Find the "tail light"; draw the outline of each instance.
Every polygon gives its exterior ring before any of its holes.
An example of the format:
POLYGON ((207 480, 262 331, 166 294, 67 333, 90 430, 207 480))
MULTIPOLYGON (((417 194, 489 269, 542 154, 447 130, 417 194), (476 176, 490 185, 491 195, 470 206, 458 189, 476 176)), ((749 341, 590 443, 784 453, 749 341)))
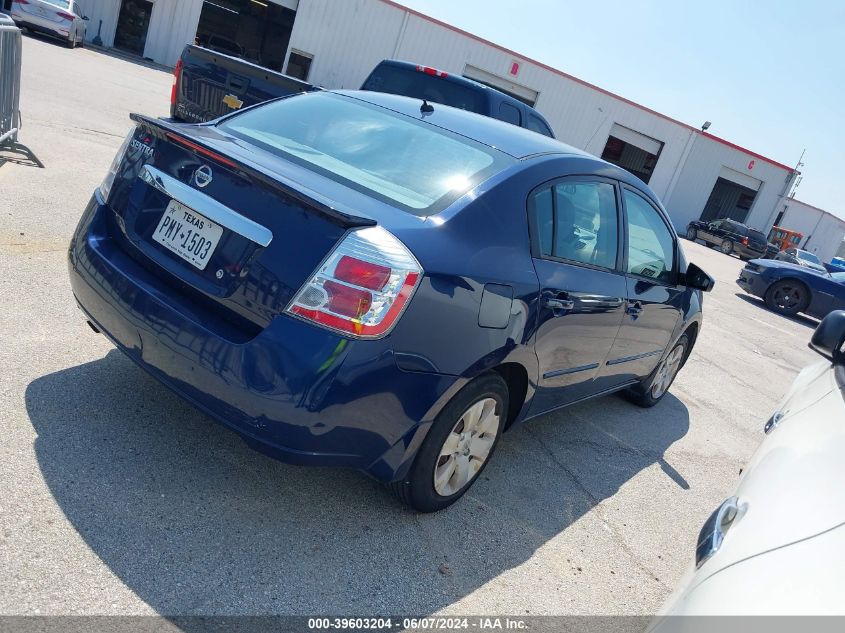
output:
POLYGON ((349 232, 321 265, 310 280, 301 288, 287 308, 287 312, 319 325, 358 338, 378 338, 387 334, 395 325, 411 298, 422 277, 423 270, 410 251, 393 235, 381 227, 369 227, 349 232))
POLYGON ((429 75, 441 78, 445 78, 448 76, 448 72, 440 71, 431 67, 418 65, 416 68, 417 71, 422 72, 429 75))
POLYGON ((180 58, 175 66, 170 100, 171 106, 175 106, 177 99, 178 92, 179 88, 179 84, 181 80, 181 75, 183 67, 183 60, 180 58))
POLYGON ((77 17, 71 14, 59 11, 55 13, 61 18, 68 21, 73 22, 76 18, 77 17))
POLYGON ((743 237, 741 241, 744 246, 748 246, 749 245, 749 241, 748 237, 743 237))
POLYGON ((30 4, 30 0, 14 0, 15 3, 24 5, 29 4, 30 4))
POLYGON ((112 187, 122 160, 134 136, 137 127, 133 127, 127 135, 114 158, 104 179, 99 187, 99 191, 104 202, 107 202, 112 187))

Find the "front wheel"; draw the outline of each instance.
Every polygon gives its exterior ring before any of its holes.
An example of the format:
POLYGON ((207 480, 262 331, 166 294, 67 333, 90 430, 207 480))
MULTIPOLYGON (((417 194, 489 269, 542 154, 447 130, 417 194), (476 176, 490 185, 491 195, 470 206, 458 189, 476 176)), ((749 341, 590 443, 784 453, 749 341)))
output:
POLYGON ((679 339, 671 350, 647 379, 623 393, 628 400, 644 408, 649 408, 654 406, 664 397, 674 380, 684 361, 689 344, 688 336, 684 334, 679 339))
POLYGON ((696 228, 692 226, 688 226, 686 234, 687 239, 691 241, 695 241, 697 238, 697 232, 696 228))
POLYGON ((402 502, 420 512, 433 512, 447 507, 459 499, 471 486, 486 466, 495 449, 503 429, 508 407, 508 390, 505 382, 498 374, 490 373, 476 378, 461 390, 444 408, 438 416, 419 450, 409 474, 404 480, 390 484, 393 490, 402 502))
POLYGON ((806 286, 802 283, 790 280, 783 280, 775 283, 770 286, 765 293, 764 300, 767 306, 772 310, 781 314, 789 316, 793 316, 805 310, 809 303, 810 298, 809 291, 806 286))

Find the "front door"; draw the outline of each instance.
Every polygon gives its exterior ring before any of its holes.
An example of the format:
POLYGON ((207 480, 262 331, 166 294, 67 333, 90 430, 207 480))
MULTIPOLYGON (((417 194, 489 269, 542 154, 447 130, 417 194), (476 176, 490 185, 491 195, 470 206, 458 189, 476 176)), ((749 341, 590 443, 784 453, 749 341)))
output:
POLYGON ((132 53, 143 58, 148 29, 153 8, 153 3, 147 0, 123 0, 118 19, 114 42, 116 48, 132 53))
POLYGON ((613 382, 635 380, 648 376, 657 365, 670 343, 683 313, 683 305, 686 289, 677 284, 677 241, 662 213, 647 199, 632 189, 623 186, 623 200, 625 209, 627 233, 627 245, 625 261, 627 299, 624 317, 617 337, 610 354, 602 380, 613 382))
POLYGON ((623 317, 626 281, 618 262, 620 233, 615 184, 596 178, 566 178, 536 190, 530 199, 529 208, 534 264, 540 283, 540 303, 535 346, 540 368, 539 384, 531 409, 531 413, 541 413, 597 393, 594 381, 604 364, 623 317))

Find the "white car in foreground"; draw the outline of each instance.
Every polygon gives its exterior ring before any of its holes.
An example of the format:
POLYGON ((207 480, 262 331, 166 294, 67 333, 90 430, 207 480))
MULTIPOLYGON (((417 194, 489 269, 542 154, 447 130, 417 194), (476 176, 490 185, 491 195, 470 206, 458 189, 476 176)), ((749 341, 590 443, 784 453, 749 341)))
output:
MULTIPOLYGON (((735 492, 715 510, 700 532, 694 564, 658 616, 701 615, 770 615, 845 614, 845 398, 845 311, 831 312, 817 327, 809 346, 826 359, 802 370, 771 419, 765 424, 765 438, 743 473, 735 492)), ((676 630, 678 621, 658 617, 650 627, 653 631, 676 630)))

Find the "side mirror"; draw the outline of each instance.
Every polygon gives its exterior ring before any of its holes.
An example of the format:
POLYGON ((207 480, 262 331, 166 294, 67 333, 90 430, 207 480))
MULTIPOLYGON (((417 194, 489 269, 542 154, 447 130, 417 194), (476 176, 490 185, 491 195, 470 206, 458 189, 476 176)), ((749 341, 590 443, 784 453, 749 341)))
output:
POLYGON ((701 290, 704 292, 708 292, 712 290, 715 284, 715 280, 698 266, 692 263, 687 265, 687 270, 684 276, 684 283, 687 287, 701 290))
POLYGON ((830 313, 821 321, 815 330, 808 346, 825 358, 836 364, 845 362, 845 353, 842 348, 845 343, 845 311, 839 310, 830 313))

